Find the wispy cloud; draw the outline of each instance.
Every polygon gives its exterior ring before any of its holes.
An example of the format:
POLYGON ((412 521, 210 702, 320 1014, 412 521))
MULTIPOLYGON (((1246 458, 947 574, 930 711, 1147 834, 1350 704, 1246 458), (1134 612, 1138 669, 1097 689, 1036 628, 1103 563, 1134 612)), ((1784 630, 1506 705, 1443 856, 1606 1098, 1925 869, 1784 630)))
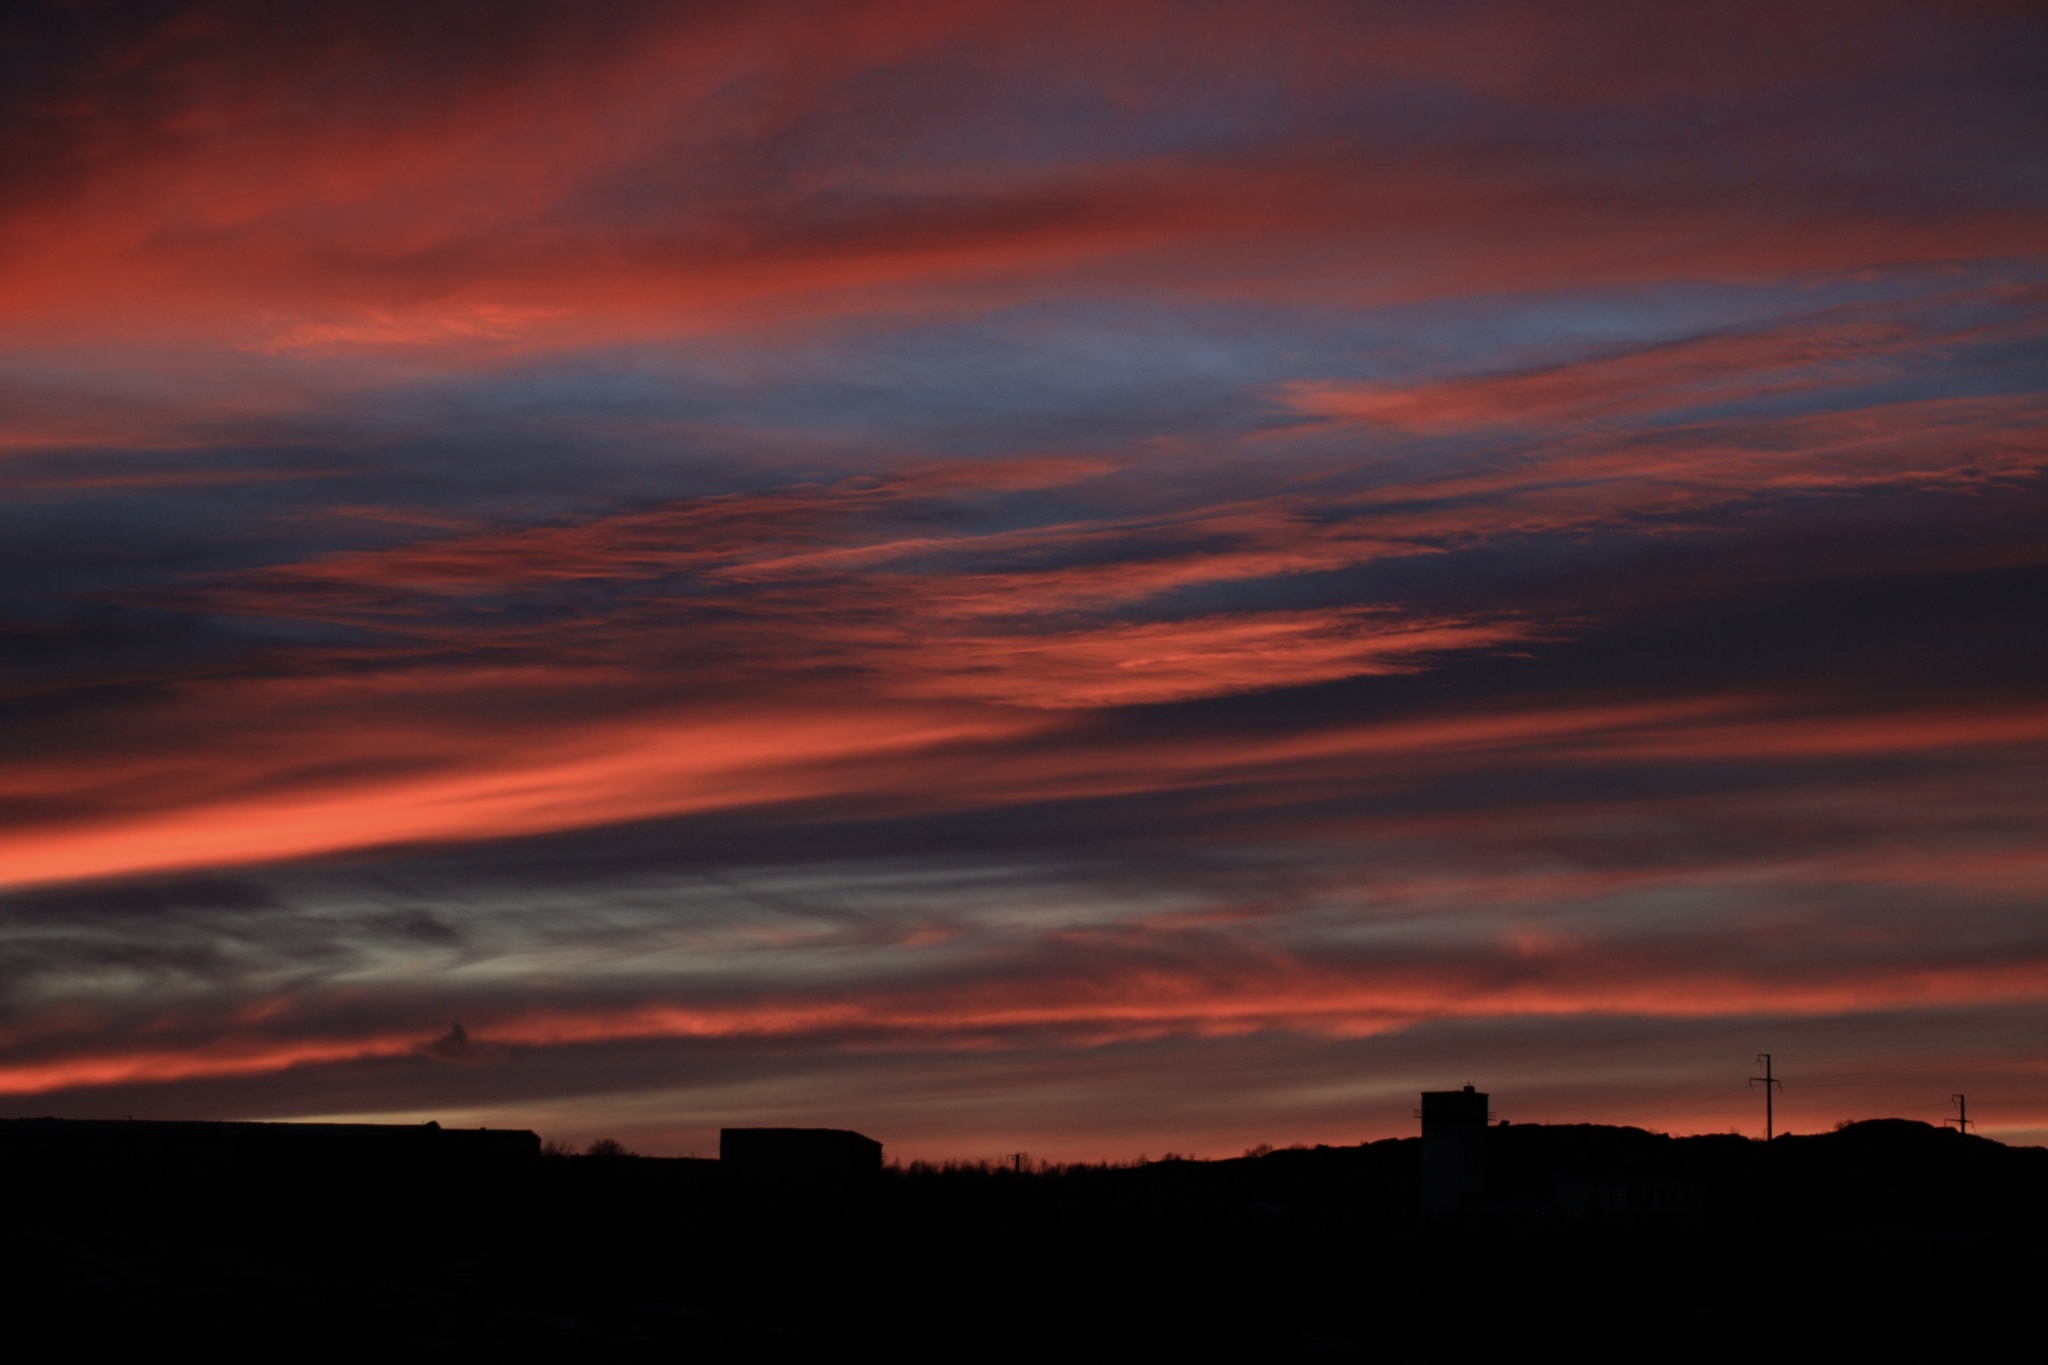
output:
POLYGON ((713 1103, 811 1114, 881 1093, 906 1131, 981 1134, 1043 1112, 1061 1144, 1271 1114, 1335 1137, 1345 1104, 1399 1118, 1421 1070, 1509 1056, 1553 1098, 1660 1114, 1643 1077, 1766 1027, 1828 1047, 1940 1025, 1944 1060, 1990 1068, 2041 1015, 2047 469, 2038 22, 2010 7, 1127 6, 852 0, 799 7, 512 6, 485 27, 430 7, 195 4, 7 16, 0 47, 24 55, 0 117, 0 1095, 205 1113, 400 1113, 458 1101, 497 1122, 575 1100, 678 1144, 713 1103))

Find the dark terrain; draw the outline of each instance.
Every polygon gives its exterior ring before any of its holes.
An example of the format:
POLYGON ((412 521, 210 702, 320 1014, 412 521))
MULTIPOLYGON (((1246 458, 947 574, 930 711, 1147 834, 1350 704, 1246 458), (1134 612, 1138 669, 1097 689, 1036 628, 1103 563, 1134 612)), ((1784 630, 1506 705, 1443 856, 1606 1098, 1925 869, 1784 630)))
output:
POLYGON ((289 1156, 205 1144, 125 1155, 118 1144, 0 1136, 8 1192, 5 1322, 15 1339, 46 1338, 49 1353, 169 1350, 240 1355, 632 1360, 823 1359, 856 1352, 910 1359, 1502 1360, 1539 1352, 1579 1359, 1902 1356, 2032 1332, 2048 1203, 2048 1149, 2016 1148, 1908 1121, 1881 1120, 1766 1144, 1734 1137, 1667 1138, 1627 1128, 1520 1126, 1488 1129, 1489 1193, 1449 1218, 1420 1218, 1418 1139, 1285 1151, 1233 1160, 1031 1171, 910 1168, 851 1185, 737 1179, 715 1163, 393 1143, 378 1153, 307 1146, 289 1156))

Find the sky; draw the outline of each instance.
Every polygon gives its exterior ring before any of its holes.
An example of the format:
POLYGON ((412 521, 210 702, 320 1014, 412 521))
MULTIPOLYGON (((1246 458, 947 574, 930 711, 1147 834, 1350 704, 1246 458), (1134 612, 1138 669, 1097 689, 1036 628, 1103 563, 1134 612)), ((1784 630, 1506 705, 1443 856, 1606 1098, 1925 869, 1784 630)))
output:
POLYGON ((672 1155, 713 1151, 721 1125, 857 1127, 903 1157, 1121 1158, 1409 1135, 1417 1091, 1477 1083, 1504 1119, 1760 1133, 1756 1054, 1773 1054, 1781 1131, 1885 1114, 1940 1122, 1959 1091, 1986 1135, 2048 1142, 2048 20, 2033 4, 971 3, 26 3, 0 16, 0 1114, 482 1123, 672 1155))

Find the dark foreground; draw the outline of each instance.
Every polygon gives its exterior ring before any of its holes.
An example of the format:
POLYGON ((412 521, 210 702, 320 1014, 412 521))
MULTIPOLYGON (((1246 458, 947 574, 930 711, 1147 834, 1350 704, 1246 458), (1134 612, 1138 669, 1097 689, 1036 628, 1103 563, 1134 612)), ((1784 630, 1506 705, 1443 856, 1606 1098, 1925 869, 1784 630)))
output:
POLYGON ((2016 1148, 1896 1120, 1771 1144, 1726 1137, 1671 1140, 1629 1129, 1527 1126, 1490 1130, 1492 1188, 1476 1206, 1448 1219, 1420 1219, 1416 1140, 1276 1152, 1257 1158, 1049 1172, 891 1171, 866 1187, 805 1189, 731 1182, 714 1163, 615 1157, 504 1157, 431 1163, 182 1158, 169 1163, 8 1153, 3 1308, 10 1337, 45 1336, 47 1354, 186 1348, 226 1355, 618 1360, 826 1359, 858 1352, 908 1359, 1508 1360, 1539 1351, 1576 1359, 1897 1358, 2025 1333, 2047 1265, 2048 1149, 2016 1148))

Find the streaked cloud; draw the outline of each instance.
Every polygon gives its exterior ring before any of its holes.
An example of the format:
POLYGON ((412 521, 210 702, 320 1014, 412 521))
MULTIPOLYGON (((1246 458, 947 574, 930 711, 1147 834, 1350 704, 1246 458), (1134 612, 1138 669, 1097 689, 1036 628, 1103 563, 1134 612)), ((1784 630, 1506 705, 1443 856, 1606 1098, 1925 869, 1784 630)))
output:
POLYGON ((0 98, 0 996, 0 1094, 27 1110, 450 1117, 621 1133, 683 1151, 726 1116, 865 1124, 925 1155, 1009 1138, 1074 1155, 1394 1131, 1416 1085, 1498 1064, 1532 1113, 1724 1126, 1724 1099, 1688 1092, 1716 1049, 1810 1051, 1816 1123, 1977 1074, 2017 1134, 2048 1124, 2028 1043, 2042 1016, 2048 434, 2038 19, 2012 6, 1470 6, 663 5, 391 9, 200 4, 102 11, 37 7, 0 23, 22 75, 0 98))

